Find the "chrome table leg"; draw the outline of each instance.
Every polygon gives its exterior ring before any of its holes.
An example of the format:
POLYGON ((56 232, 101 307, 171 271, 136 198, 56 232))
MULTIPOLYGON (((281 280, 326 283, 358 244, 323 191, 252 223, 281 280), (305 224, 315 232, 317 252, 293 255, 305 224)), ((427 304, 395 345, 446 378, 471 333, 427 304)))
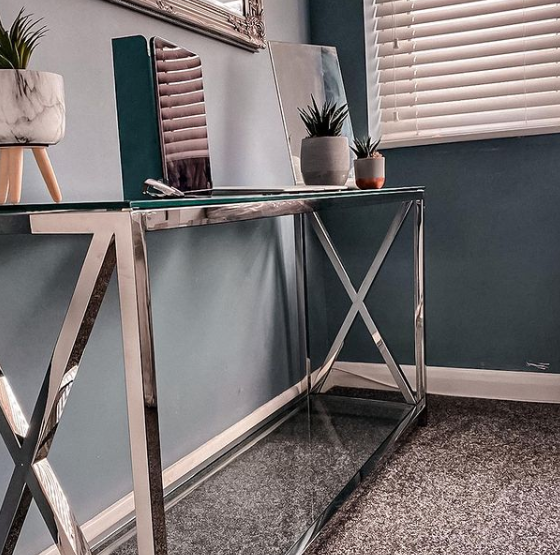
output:
MULTIPOLYGON (((107 212, 35 214, 31 216, 31 231, 37 234, 92 234, 95 240, 109 232, 114 239, 122 324, 128 415, 139 555, 166 555, 167 549, 159 436, 157 397, 154 363, 149 287, 143 224, 139 216, 130 211, 107 212)), ((81 555, 81 552, 65 551, 60 550, 63 555, 81 555)))
POLYGON ((116 232, 117 266, 122 323, 129 427, 130 434, 138 548, 139 555, 167 555, 167 545, 164 506, 157 395, 147 258, 144 230, 141 218, 132 213, 125 220, 121 220, 116 232))
POLYGON ((414 214, 414 289, 415 311, 414 326, 415 324, 415 352, 416 374, 416 402, 421 413, 420 424, 425 426, 427 423, 426 365, 425 360, 425 320, 424 316, 425 304, 425 284, 424 269, 425 265, 424 252, 424 200, 415 201, 414 214))
POLYGON ((300 360, 300 370, 302 374, 306 376, 306 387, 308 393, 311 388, 311 371, 309 358, 309 344, 308 333, 307 310, 306 273, 305 246, 305 217, 302 213, 294 216, 295 259, 296 265, 296 285, 298 325, 298 349, 300 360))

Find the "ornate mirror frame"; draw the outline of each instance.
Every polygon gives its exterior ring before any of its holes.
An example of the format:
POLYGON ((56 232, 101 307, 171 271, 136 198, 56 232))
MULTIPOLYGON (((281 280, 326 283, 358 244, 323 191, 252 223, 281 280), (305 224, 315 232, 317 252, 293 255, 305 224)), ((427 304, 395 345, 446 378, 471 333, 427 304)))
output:
POLYGON ((113 3, 127 7, 164 20, 176 25, 182 26, 250 50, 255 51, 266 47, 266 42, 263 7, 263 0, 244 0, 244 15, 239 14, 203 0, 107 0, 113 3))

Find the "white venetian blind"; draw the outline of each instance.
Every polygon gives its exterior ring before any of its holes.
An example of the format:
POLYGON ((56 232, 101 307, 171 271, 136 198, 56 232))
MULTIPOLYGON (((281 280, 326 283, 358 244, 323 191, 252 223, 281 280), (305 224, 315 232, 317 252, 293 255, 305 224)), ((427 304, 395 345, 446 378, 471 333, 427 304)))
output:
POLYGON ((434 143, 485 137, 560 132, 560 3, 547 0, 366 0, 366 36, 370 109, 379 108, 384 146, 434 143))

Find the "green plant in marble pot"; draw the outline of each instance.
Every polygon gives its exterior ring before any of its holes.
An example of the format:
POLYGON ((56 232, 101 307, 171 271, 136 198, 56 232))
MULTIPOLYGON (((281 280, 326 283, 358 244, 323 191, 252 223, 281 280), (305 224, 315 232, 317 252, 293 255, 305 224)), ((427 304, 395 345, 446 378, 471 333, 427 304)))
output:
POLYGON ((363 139, 354 139, 354 145, 350 147, 357 158, 354 162, 356 185, 361 189, 378 189, 382 188, 385 182, 385 159, 377 149, 381 139, 374 141, 369 135, 363 139))
POLYGON ((5 28, 0 19, 0 205, 8 200, 13 203, 19 203, 21 196, 23 157, 23 148, 31 149, 53 200, 60 202, 61 196, 56 179, 46 151, 47 146, 56 144, 63 138, 65 130, 65 108, 63 78, 57 74, 27 69, 33 53, 47 31, 46 27, 41 25, 41 19, 35 19, 22 8, 9 28, 5 28))
POLYGON ((308 185, 327 185, 344 186, 348 178, 350 167, 350 162, 348 154, 348 139, 342 135, 343 126, 349 114, 347 105, 339 106, 327 100, 320 108, 312 94, 312 104, 305 109, 298 109, 301 118, 308 132, 308 137, 303 139, 301 149, 301 166, 304 182, 308 185))

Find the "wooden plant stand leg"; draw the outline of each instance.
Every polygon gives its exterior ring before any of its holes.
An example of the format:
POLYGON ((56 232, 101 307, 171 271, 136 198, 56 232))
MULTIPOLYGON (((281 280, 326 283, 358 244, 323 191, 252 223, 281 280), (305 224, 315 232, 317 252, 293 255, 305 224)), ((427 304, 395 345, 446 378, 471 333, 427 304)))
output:
POLYGON ((10 153, 10 149, 0 149, 0 204, 5 204, 7 200, 8 193, 9 187, 9 175, 10 153))
POLYGON ((47 153, 46 148, 32 148, 35 159, 51 196, 54 201, 58 203, 62 201, 62 195, 54 171, 47 153))
POLYGON ((15 204, 19 203, 21 199, 23 166, 23 147, 10 147, 9 162, 9 198, 10 202, 15 204))

